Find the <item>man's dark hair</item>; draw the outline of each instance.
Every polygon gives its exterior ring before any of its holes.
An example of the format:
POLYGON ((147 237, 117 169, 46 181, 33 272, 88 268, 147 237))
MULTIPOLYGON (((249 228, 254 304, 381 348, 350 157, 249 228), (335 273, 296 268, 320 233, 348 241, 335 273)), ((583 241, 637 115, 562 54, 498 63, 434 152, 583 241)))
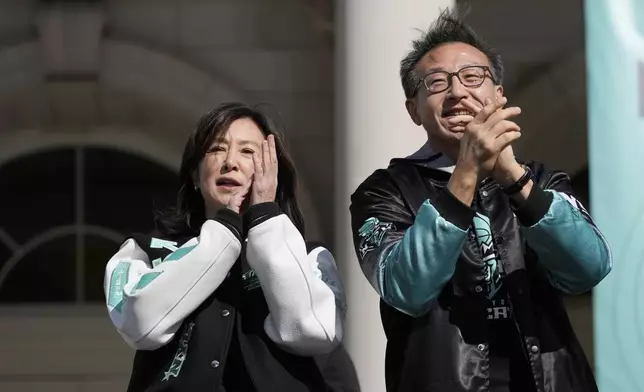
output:
POLYGON ((400 69, 400 76, 406 98, 412 98, 416 93, 419 84, 423 75, 417 75, 415 68, 422 57, 435 48, 445 43, 460 42, 468 44, 476 48, 485 54, 489 60, 494 80, 499 85, 503 83, 504 69, 500 55, 477 35, 472 28, 462 20, 464 12, 458 10, 452 11, 447 9, 442 11, 437 20, 433 22, 428 31, 424 32, 420 38, 412 42, 413 49, 402 59, 400 69))

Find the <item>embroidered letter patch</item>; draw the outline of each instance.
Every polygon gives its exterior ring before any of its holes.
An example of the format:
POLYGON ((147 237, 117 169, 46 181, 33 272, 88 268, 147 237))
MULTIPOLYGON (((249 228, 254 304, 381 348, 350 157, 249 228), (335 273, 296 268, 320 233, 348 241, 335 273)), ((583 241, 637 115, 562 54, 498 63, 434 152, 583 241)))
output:
POLYGON ((126 262, 120 262, 113 271, 110 280, 110 287, 108 295, 108 305, 111 309, 115 309, 120 312, 124 302, 124 288, 128 281, 128 278, 130 263, 126 262))
POLYGON ((178 377, 187 355, 188 347, 188 343, 190 339, 195 323, 194 322, 190 322, 184 326, 182 335, 180 340, 174 357, 168 371, 164 372, 164 376, 162 382, 168 381, 172 377, 178 377))
POLYGON ((359 246, 359 252, 361 259, 368 253, 380 245, 386 234, 386 233, 394 228, 393 223, 381 223, 375 216, 367 219, 360 229, 358 234, 361 239, 359 246))

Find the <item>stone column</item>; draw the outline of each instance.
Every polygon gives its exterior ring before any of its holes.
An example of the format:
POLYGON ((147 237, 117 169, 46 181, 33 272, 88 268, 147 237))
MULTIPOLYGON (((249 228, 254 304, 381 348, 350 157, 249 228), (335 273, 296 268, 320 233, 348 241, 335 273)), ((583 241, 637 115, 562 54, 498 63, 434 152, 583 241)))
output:
POLYGON ((411 121, 404 106, 405 99, 399 77, 399 62, 411 47, 411 41, 419 36, 419 30, 426 30, 442 9, 453 6, 453 0, 338 0, 336 4, 336 119, 335 151, 336 183, 335 208, 335 253, 346 290, 348 302, 347 326, 345 344, 356 366, 363 392, 385 392, 384 371, 385 339, 381 324, 377 295, 361 272, 353 249, 349 211, 350 196, 359 184, 377 168, 386 167, 391 158, 409 155, 418 149, 426 140, 426 132, 411 121))

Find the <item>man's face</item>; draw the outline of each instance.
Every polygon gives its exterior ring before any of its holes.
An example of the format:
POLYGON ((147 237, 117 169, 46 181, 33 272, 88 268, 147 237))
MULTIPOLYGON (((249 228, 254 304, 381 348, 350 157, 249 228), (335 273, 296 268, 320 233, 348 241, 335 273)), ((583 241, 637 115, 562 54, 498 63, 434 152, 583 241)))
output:
MULTIPOLYGON (((462 123, 453 125, 447 122, 452 116, 466 114, 475 115, 461 103, 466 100, 479 107, 483 107, 486 97, 495 100, 501 98, 503 94, 502 87, 495 85, 491 78, 491 74, 487 72, 487 76, 479 87, 466 87, 456 76, 452 77, 451 86, 444 91, 435 93, 428 92, 422 82, 419 86, 415 96, 407 100, 406 104, 408 112, 415 123, 424 127, 433 145, 439 148, 449 148, 458 144, 466 125, 462 123)), ((488 59, 484 53, 472 46, 464 43, 455 42, 441 45, 428 52, 416 66, 416 72, 421 78, 430 73, 436 71, 456 72, 465 67, 474 65, 491 67, 488 59)))

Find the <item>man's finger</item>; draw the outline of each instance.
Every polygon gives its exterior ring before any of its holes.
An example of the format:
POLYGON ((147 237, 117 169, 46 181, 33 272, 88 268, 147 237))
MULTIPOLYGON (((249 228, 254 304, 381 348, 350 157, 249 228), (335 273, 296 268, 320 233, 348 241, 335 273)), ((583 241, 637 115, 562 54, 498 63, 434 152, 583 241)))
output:
POLYGON ((495 146, 498 151, 501 151, 506 147, 521 137, 521 132, 515 131, 511 131, 504 133, 495 139, 495 146))
POLYGON ((471 122, 474 118, 474 116, 468 115, 457 115, 448 119, 448 123, 451 125, 458 125, 462 123, 467 123, 471 122))
POLYGON ((509 118, 517 116, 521 113, 521 109, 518 107, 511 107, 498 110, 490 116, 488 118, 485 122, 486 126, 489 126, 489 130, 493 128, 499 123, 509 118))
POLYGON ((496 138, 500 137, 504 133, 515 131, 513 132, 520 132, 521 130, 520 126, 514 122, 509 120, 502 120, 492 127, 490 131, 490 136, 496 138))
MULTIPOLYGON (((482 109, 483 108, 471 102, 466 100, 462 100, 461 103, 464 107, 470 110, 474 113, 474 115, 478 114, 482 109)), ((486 99, 485 105, 487 105, 490 100, 488 99, 486 99)))
POLYGON ((491 115, 492 115, 506 103, 507 99, 503 96, 500 100, 494 101, 490 100, 486 100, 487 104, 478 113, 474 118, 473 122, 477 124, 482 124, 486 122, 491 115))

